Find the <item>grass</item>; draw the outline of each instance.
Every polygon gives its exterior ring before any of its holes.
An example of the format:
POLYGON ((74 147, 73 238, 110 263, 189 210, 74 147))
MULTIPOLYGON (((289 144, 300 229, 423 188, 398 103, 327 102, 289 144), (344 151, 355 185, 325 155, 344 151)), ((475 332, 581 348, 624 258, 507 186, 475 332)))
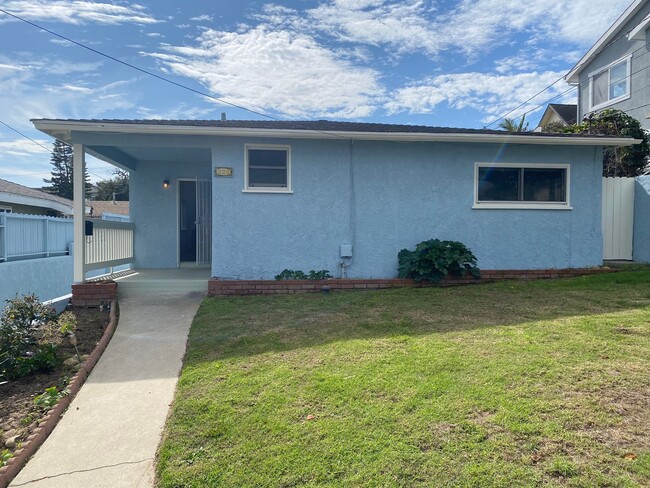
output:
POLYGON ((270 297, 207 298, 192 324, 183 371, 159 453, 158 471, 160 487, 251 486, 506 486, 650 486, 650 271, 646 269, 557 281, 513 282, 442 289, 413 289, 270 297))

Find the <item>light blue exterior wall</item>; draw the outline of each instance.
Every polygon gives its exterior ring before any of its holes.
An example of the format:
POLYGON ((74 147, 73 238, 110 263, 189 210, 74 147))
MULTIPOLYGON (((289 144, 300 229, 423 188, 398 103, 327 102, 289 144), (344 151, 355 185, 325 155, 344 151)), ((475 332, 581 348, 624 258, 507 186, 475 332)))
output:
POLYGON ((354 258, 348 272, 348 277, 385 278, 396 276, 397 254, 402 248, 411 248, 423 239, 436 238, 462 241, 471 248, 483 269, 537 269, 593 266, 602 264, 601 207, 601 148, 585 147, 439 143, 354 142, 352 150, 348 141, 276 140, 224 138, 215 140, 212 151, 213 165, 234 167, 233 178, 213 178, 213 275, 224 278, 245 279, 269 279, 284 269, 327 269, 338 276, 339 244, 354 244, 354 258), (473 209, 474 162, 553 163, 571 163, 571 210, 503 210, 473 209), (291 146, 293 194, 244 193, 244 143, 286 144, 291 146))
POLYGON ((634 229, 633 254, 633 259, 636 261, 650 263, 650 176, 641 176, 636 178, 635 192, 634 229))
POLYGON ((57 257, 52 257, 0 263, 0 308, 4 308, 6 299, 13 298, 18 294, 20 296, 31 293, 35 294, 41 301, 47 301, 71 293, 71 286, 73 282, 73 259, 72 255, 57 257))
POLYGON ((178 179, 210 178, 210 161, 204 163, 139 161, 136 171, 130 171, 130 216, 135 225, 134 238, 135 268, 172 268, 178 266, 178 235, 177 222, 178 214, 177 201, 178 179), (171 184, 168 189, 163 189, 162 182, 167 179, 171 184))

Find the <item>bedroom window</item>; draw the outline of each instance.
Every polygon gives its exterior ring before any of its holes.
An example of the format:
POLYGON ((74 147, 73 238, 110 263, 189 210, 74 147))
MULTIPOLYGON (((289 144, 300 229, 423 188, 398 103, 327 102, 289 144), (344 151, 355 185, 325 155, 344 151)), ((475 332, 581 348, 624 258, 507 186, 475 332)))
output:
POLYGON ((290 146, 264 145, 245 145, 245 186, 244 191, 255 192, 291 192, 291 175, 290 171, 291 165, 290 150, 290 146))
POLYGON ((620 101, 630 98, 630 86, 631 56, 617 61, 598 71, 594 72, 589 75, 590 90, 590 106, 592 110, 601 108, 620 101))
POLYGON ((503 163, 476 163, 475 172, 475 191, 474 208, 519 208, 542 209, 569 209, 569 165, 563 164, 541 165, 534 165, 503 163))

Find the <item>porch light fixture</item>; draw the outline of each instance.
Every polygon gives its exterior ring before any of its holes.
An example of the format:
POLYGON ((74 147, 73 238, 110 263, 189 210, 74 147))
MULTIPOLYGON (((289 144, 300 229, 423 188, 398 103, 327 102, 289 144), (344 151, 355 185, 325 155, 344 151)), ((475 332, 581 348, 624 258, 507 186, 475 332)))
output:
POLYGON ((168 189, 170 185, 169 180, 164 180, 162 184, 163 188, 164 189, 168 189))

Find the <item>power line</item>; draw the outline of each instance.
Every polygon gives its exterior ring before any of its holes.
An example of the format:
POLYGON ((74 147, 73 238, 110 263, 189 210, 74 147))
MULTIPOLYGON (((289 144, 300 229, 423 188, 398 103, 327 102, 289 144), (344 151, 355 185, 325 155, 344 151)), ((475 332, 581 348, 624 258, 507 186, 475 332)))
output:
MULTIPOLYGON (((487 128, 518 109, 539 95, 552 87, 565 77, 562 76, 539 92, 508 112, 495 119, 484 127, 487 128)), ((624 32, 620 35, 603 46, 588 59, 577 65, 572 69, 579 68, 591 61, 593 57, 600 53, 605 49, 619 40, 631 32, 634 28, 624 32)), ((615 23, 622 18, 625 12, 622 12, 614 22, 615 23)), ((631 54, 645 48, 645 43, 644 45, 629 54, 631 54)), ((537 106, 538 107, 549 102, 547 101, 537 106)), ((526 112, 525 115, 530 112, 526 112)))
MULTIPOLYGON (((46 32, 50 34, 96 54, 162 81, 226 105, 246 111, 250 113, 276 121, 280 121, 291 124, 298 129, 307 129, 299 124, 276 117, 247 107, 239 104, 233 103, 204 91, 196 89, 184 84, 177 82, 148 70, 122 60, 67 37, 21 17, 17 15, 0 8, 0 12, 46 32)), ((337 138, 348 140, 349 138, 341 135, 321 130, 308 129, 337 138)))
MULTIPOLYGON (((47 151, 49 154, 52 150, 30 137, 1 120, 0 119, 0 124, 6 127, 16 133, 40 147, 47 151)), ((107 180, 108 179, 95 173, 88 171, 88 173, 94 176, 103 180, 107 180)))
POLYGON ((51 151, 51 149, 46 147, 40 143, 23 133, 6 123, 1 120, 0 119, 0 124, 4 125, 6 127, 16 133, 35 144, 35 145, 39 146, 49 152, 51 151))

